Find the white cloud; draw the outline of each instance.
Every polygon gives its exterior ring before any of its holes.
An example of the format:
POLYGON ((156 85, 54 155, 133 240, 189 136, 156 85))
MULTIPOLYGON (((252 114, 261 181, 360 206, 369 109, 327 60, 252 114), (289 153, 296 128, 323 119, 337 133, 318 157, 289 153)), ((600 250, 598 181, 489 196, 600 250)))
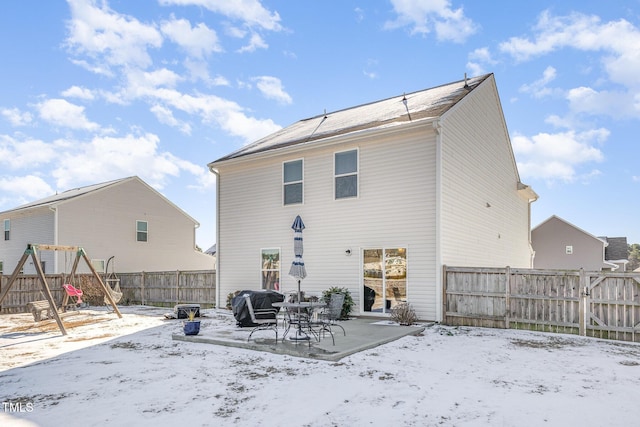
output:
POLYGON ((580 87, 569 90, 567 97, 572 112, 577 113, 583 113, 595 115, 602 115, 609 116, 615 119, 636 118, 640 115, 640 105, 636 103, 637 96, 630 92, 612 91, 597 91, 588 87, 580 87))
POLYGON ((45 164, 54 162, 59 159, 58 150, 56 146, 37 139, 27 138, 19 139, 6 135, 0 135, 0 164, 4 170, 9 169, 15 170, 22 169, 31 169, 45 164))
POLYGON ((248 44, 242 47, 237 51, 240 53, 249 52, 253 52, 258 49, 267 49, 268 45, 260 35, 256 33, 253 33, 250 38, 248 44))
POLYGON ((525 84, 520 87, 520 92, 529 93, 535 98, 541 98, 548 95, 552 93, 552 89, 551 89, 546 86, 555 79, 557 74, 555 67, 549 66, 543 71, 543 76, 539 79, 535 81, 530 84, 525 84))
POLYGON ((52 175, 56 180, 57 188, 68 188, 85 183, 90 184, 133 175, 137 175, 155 188, 163 188, 168 176, 178 176, 183 168, 179 164, 178 158, 167 152, 158 152, 159 137, 152 134, 145 134, 140 136, 128 135, 121 137, 95 137, 89 143, 76 142, 66 151, 64 163, 53 170, 52 175))
POLYGON ((159 105, 154 105, 150 109, 161 123, 163 123, 173 127, 179 128, 182 133, 189 135, 191 134, 191 126, 187 123, 178 120, 174 116, 171 110, 163 106, 159 105))
POLYGON ((221 14, 231 19, 239 20, 249 27, 258 27, 265 30, 274 31, 278 31, 282 30, 280 23, 280 15, 276 12, 272 12, 267 9, 257 0, 236 0, 232 1, 226 0, 159 0, 160 5, 179 5, 184 6, 193 5, 203 7, 215 13, 221 14))
POLYGON ((35 200, 49 196, 55 193, 53 189, 40 177, 32 175, 22 176, 0 177, 0 191, 4 193, 15 195, 18 200, 17 205, 26 203, 30 200, 35 200))
POLYGON ((18 108, 6 109, 7 108, 0 110, 0 114, 14 126, 24 126, 32 122, 32 117, 31 113, 27 112, 21 112, 18 108))
POLYGON ((83 130, 94 131, 100 128, 99 124, 89 121, 86 117, 84 111, 84 107, 73 104, 63 99, 50 99, 37 104, 36 106, 42 119, 56 126, 83 130))
POLYGON ((291 104, 292 100, 291 96, 285 92, 280 79, 270 76, 259 76, 251 79, 256 82, 256 86, 265 97, 269 99, 273 99, 282 104, 291 104))
POLYGON ((579 133, 570 131, 552 134, 542 133, 529 137, 517 134, 511 139, 515 155, 518 160, 518 169, 522 178, 532 178, 545 180, 549 182, 558 181, 572 182, 582 177, 590 175, 598 175, 594 171, 580 172, 583 168, 587 168, 590 164, 603 161, 604 157, 602 151, 595 146, 604 142, 609 137, 609 131, 605 129, 596 129, 579 133))
POLYGON ((606 54, 601 59, 610 79, 614 82, 630 87, 640 87, 640 30, 624 19, 602 23, 599 17, 575 13, 565 16, 552 16, 548 10, 540 15, 531 38, 521 37, 513 37, 507 41, 500 44, 500 49, 521 62, 565 48, 569 48, 585 51, 602 52, 606 54))
POLYGON ((162 44, 162 37, 159 31, 152 25, 145 24, 132 17, 119 14, 109 9, 105 1, 102 7, 97 7, 92 0, 68 0, 71 11, 71 19, 68 23, 69 36, 66 41, 70 49, 76 54, 85 54, 98 61, 99 65, 91 65, 86 62, 87 66, 99 70, 108 70, 110 66, 133 66, 147 68, 152 62, 147 48, 159 48, 162 44))
POLYGON ((161 25, 162 32, 168 36, 173 41, 184 49, 191 56, 197 58, 203 58, 213 52, 222 52, 217 35, 215 31, 207 27, 204 23, 200 23, 193 28, 187 19, 176 19, 172 17, 173 19, 169 21, 164 21, 161 25))
POLYGON ((493 65, 497 64, 497 61, 493 59, 491 53, 487 47, 486 47, 476 49, 468 54, 468 61, 466 65, 467 70, 469 71, 471 76, 477 76, 486 73, 486 69, 485 65, 493 65))
POLYGON ((92 91, 86 88, 80 87, 75 85, 61 93, 62 96, 70 98, 77 98, 87 100, 93 100, 95 97, 92 91))
POLYGON ((463 42, 471 35, 477 31, 477 26, 471 19, 467 18, 464 14, 463 8, 452 9, 450 0, 391 0, 395 12, 398 16, 395 21, 389 21, 385 23, 385 28, 390 29, 398 28, 410 25, 412 34, 427 34, 435 31, 437 39, 442 41, 463 42))

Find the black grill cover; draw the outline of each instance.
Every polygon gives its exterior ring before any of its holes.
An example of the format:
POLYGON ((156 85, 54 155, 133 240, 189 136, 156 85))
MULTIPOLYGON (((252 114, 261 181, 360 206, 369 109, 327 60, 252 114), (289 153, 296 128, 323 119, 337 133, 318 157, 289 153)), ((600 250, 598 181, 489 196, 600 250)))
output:
MULTIPOLYGON (((257 324, 253 323, 244 298, 245 293, 250 295, 251 303, 254 309, 265 309, 274 308, 271 303, 284 302, 284 295, 274 291, 270 290, 254 291, 256 290, 245 290, 242 291, 232 299, 232 310, 238 326, 244 327, 251 326, 257 326, 257 324)), ((279 307, 275 309, 279 311, 279 307)))

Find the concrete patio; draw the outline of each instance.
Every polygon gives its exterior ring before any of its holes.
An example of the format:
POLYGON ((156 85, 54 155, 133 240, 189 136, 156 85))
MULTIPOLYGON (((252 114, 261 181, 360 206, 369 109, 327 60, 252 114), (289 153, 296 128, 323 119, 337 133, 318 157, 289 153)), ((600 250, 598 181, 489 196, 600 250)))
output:
POLYGON ((387 320, 374 318, 353 318, 338 323, 345 329, 346 337, 340 328, 333 327, 335 346, 328 334, 319 342, 313 339, 309 341, 291 341, 288 336, 283 342, 282 337, 284 332, 283 328, 278 328, 278 339, 277 344, 273 330, 256 331, 248 342, 247 339, 253 328, 230 326, 222 322, 211 321, 204 317, 202 321, 202 326, 199 334, 194 336, 187 336, 182 333, 178 333, 171 335, 174 340, 220 345, 314 359, 330 361, 337 361, 345 357, 361 351, 373 348, 408 335, 414 335, 421 334, 427 325, 400 326, 393 322, 387 320))

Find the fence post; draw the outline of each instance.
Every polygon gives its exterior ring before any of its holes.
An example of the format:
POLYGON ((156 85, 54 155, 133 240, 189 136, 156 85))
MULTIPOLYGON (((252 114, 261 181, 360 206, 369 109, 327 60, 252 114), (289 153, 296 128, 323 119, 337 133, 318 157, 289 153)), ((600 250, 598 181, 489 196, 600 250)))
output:
POLYGON ((180 270, 176 270, 176 299, 175 303, 178 304, 180 303, 180 298, 179 293, 180 289, 179 282, 180 274, 180 270))
MULTIPOLYGON (((442 269, 443 292, 442 297, 442 318, 441 320, 443 324, 447 324, 446 321, 447 299, 447 266, 443 264, 442 269)), ((217 275, 217 270, 216 273, 217 275)))
POLYGON ((579 311, 579 336, 586 336, 586 309, 587 301, 588 289, 586 285, 586 278, 585 273, 583 268, 580 268, 580 277, 579 281, 580 285, 579 311))
POLYGON ((146 272, 142 271, 141 276, 141 304, 144 305, 145 305, 145 273, 146 272))
POLYGON ((510 321, 509 317, 510 307, 510 281, 511 273, 510 268, 508 265, 505 270, 505 276, 506 274, 505 281, 505 328, 508 329, 510 328, 510 321))

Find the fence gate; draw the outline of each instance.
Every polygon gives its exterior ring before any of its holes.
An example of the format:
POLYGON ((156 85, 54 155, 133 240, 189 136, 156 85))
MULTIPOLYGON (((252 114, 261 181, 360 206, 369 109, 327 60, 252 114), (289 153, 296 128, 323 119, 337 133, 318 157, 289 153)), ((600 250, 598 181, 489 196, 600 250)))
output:
POLYGON ((640 279, 637 275, 623 274, 609 274, 603 275, 587 274, 588 283, 583 293, 585 312, 585 335, 600 338, 640 342, 640 279))

